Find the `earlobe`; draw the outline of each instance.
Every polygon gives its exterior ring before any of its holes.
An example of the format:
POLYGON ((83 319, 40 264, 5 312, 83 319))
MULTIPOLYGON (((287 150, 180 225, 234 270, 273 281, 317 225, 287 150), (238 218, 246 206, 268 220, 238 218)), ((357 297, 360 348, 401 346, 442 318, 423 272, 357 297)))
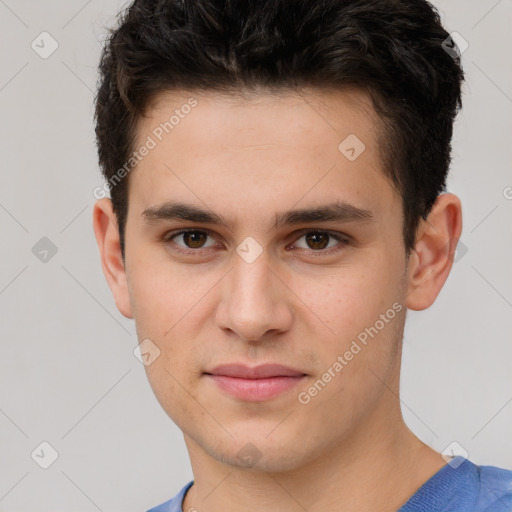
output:
POLYGON ((104 198, 97 201, 94 206, 93 213, 93 227, 97 243, 99 248, 102 266, 105 277, 112 292, 118 310, 127 318, 133 318, 132 310, 130 300, 125 267, 122 258, 117 219, 112 207, 112 203, 110 198, 104 198))
POLYGON ((451 269, 456 248, 462 229, 462 214, 460 200, 453 194, 446 193, 439 195, 427 219, 421 220, 417 231, 416 244, 409 258, 408 273, 408 282, 406 302, 406 307, 413 310, 424 310, 431 306, 437 297, 448 276, 451 269))

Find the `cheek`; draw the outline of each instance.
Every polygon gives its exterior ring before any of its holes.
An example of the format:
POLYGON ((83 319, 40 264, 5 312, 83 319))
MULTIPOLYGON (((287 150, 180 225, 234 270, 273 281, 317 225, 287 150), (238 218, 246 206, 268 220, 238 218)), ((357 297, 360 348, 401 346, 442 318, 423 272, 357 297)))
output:
POLYGON ((337 375, 333 380, 333 384, 318 402, 329 401, 333 399, 340 400, 350 409, 356 411, 358 398, 364 394, 369 400, 382 390, 382 384, 379 379, 387 381, 396 361, 397 349, 403 327, 405 310, 400 269, 399 256, 389 257, 382 255, 373 261, 366 261, 361 266, 355 265, 344 268, 316 283, 312 292, 310 279, 302 279, 302 291, 306 297, 304 301, 320 320, 308 314, 319 328, 318 333, 323 333, 316 346, 322 362, 318 369, 330 380, 330 376, 323 373, 329 371, 337 375))
POLYGON ((195 316, 201 312, 202 300, 215 283, 215 276, 194 277, 189 267, 181 268, 160 257, 151 259, 147 258, 135 257, 128 273, 131 299, 137 331, 138 339, 142 341, 147 338, 156 344, 160 352, 158 359, 150 367, 146 367, 150 379, 158 386, 168 386, 172 379, 166 372, 173 374, 178 380, 191 378, 187 373, 189 368, 195 368, 191 360, 197 354, 201 354, 201 347, 196 346, 200 338, 199 331, 201 327, 195 316))
POLYGON ((197 405, 199 399, 196 380, 189 379, 189 375, 184 371, 182 367, 184 363, 178 356, 171 357, 168 351, 164 353, 150 365, 145 368, 147 377, 154 394, 163 409, 167 414, 178 426, 183 427, 186 422, 191 420, 189 418, 199 417, 205 412, 197 405))
POLYGON ((131 265, 128 269, 130 296, 136 323, 141 328, 141 335, 150 337, 149 333, 159 339, 172 337, 175 326, 179 327, 181 320, 186 317, 207 291, 209 280, 191 276, 190 272, 177 265, 172 265, 163 251, 147 251, 147 258, 136 254, 131 265), (158 252, 158 258, 154 257, 154 252, 158 252))
POLYGON ((391 258, 379 257, 358 265, 353 265, 340 268, 329 274, 310 276, 294 276, 294 281, 291 286, 306 306, 305 313, 313 314, 330 334, 332 339, 346 339, 346 334, 355 335, 359 331, 375 323, 393 304, 401 298, 400 287, 401 283, 399 265, 391 263, 391 258))

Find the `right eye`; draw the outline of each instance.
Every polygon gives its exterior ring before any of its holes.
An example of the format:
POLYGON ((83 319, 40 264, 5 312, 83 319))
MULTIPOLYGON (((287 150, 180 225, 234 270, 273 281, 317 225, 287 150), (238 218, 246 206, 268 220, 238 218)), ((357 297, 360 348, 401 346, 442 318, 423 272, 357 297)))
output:
MULTIPOLYGON (((168 233, 164 236, 164 240, 168 242, 172 240, 174 244, 179 248, 173 249, 180 253, 193 254, 198 252, 205 247, 203 244, 208 237, 212 237, 210 232, 203 230, 190 229, 186 230, 181 230, 168 233), (180 237, 182 237, 184 245, 178 244, 173 240, 180 237)), ((206 246, 207 248, 212 246, 206 246)))

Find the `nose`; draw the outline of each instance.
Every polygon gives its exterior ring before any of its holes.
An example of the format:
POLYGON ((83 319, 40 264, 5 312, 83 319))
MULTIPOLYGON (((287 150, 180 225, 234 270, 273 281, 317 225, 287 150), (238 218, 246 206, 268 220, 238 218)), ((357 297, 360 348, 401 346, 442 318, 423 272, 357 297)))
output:
POLYGON ((262 254, 255 260, 249 263, 239 256, 235 255, 232 269, 223 281, 222 296, 217 309, 216 320, 219 327, 225 330, 230 330, 246 341, 260 341, 267 335, 289 330, 293 319, 293 312, 290 301, 292 294, 276 271, 270 268, 267 251, 263 250, 262 254))

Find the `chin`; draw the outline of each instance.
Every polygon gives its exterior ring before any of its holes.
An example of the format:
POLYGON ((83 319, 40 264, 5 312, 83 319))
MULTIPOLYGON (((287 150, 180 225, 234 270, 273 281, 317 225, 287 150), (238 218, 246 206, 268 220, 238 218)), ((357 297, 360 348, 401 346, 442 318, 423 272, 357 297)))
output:
POLYGON ((272 441, 267 437, 269 430, 252 436, 247 433, 239 438, 230 438, 229 442, 219 444, 215 447, 209 446, 203 448, 216 460, 231 467, 239 469, 246 469, 250 471, 269 472, 285 472, 295 470, 303 466, 307 459, 314 457, 312 455, 308 456, 304 451, 305 446, 303 440, 291 441, 284 429, 281 437, 276 436, 272 441), (297 451, 298 447, 301 451, 297 451))

